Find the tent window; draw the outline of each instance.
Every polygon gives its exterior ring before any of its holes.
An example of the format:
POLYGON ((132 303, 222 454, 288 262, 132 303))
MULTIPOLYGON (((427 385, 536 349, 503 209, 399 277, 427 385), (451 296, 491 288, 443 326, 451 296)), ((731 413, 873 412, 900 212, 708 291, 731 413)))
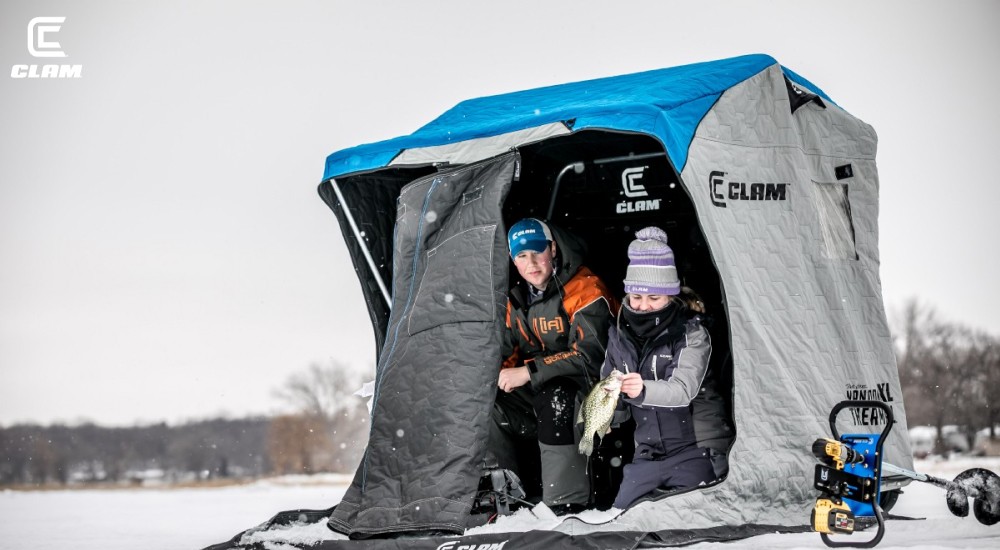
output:
POLYGON ((814 197, 822 234, 824 258, 832 259, 858 260, 855 237, 848 194, 848 185, 839 183, 823 183, 815 182, 814 197))

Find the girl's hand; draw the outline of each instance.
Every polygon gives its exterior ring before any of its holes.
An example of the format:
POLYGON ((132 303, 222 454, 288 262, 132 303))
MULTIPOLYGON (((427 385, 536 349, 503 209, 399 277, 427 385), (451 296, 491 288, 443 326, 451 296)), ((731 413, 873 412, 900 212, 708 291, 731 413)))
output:
POLYGON ((639 374, 634 372, 626 374, 622 380, 621 392, 630 398, 637 398, 642 392, 644 387, 643 380, 639 374))

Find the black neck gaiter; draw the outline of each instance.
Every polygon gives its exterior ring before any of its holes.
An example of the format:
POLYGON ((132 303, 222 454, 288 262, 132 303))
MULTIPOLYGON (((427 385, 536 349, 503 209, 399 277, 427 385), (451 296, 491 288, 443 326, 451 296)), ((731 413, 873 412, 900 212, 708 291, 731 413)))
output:
POLYGON ((665 307, 659 310, 643 312, 632 309, 626 301, 623 305, 622 314, 633 333, 643 341, 656 337, 669 327, 677 317, 680 308, 672 301, 665 307))

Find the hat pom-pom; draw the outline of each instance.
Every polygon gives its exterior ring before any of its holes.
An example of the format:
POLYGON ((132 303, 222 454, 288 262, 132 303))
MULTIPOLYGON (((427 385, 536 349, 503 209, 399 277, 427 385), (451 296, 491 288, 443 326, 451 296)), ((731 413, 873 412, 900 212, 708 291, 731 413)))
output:
POLYGON ((636 232, 636 238, 642 240, 655 240, 667 244, 667 234, 660 228, 653 226, 649 226, 636 232))

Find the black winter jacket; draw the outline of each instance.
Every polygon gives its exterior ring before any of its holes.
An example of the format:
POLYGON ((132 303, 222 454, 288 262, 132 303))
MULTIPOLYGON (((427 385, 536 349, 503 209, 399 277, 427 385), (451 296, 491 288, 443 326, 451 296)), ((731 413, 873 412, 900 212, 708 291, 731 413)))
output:
POLYGON ((605 352, 609 328, 613 322, 613 307, 617 307, 617 302, 602 281, 581 263, 586 245, 579 239, 555 226, 549 225, 557 245, 556 270, 541 299, 529 305, 527 283, 522 281, 510 291, 507 309, 503 368, 516 367, 529 360, 530 385, 536 389, 554 377, 564 377, 574 380, 582 390, 588 390, 596 381, 605 352))
POLYGON ((651 460, 673 456, 692 447, 711 448, 725 452, 731 444, 733 433, 725 414, 724 402, 716 390, 708 368, 712 348, 708 331, 702 324, 702 319, 685 306, 671 304, 682 309, 670 324, 639 348, 639 339, 633 334, 620 312, 617 325, 610 329, 607 353, 601 373, 602 378, 615 368, 624 373, 639 372, 644 380, 644 390, 634 399, 622 396, 636 422, 636 458, 651 460))

